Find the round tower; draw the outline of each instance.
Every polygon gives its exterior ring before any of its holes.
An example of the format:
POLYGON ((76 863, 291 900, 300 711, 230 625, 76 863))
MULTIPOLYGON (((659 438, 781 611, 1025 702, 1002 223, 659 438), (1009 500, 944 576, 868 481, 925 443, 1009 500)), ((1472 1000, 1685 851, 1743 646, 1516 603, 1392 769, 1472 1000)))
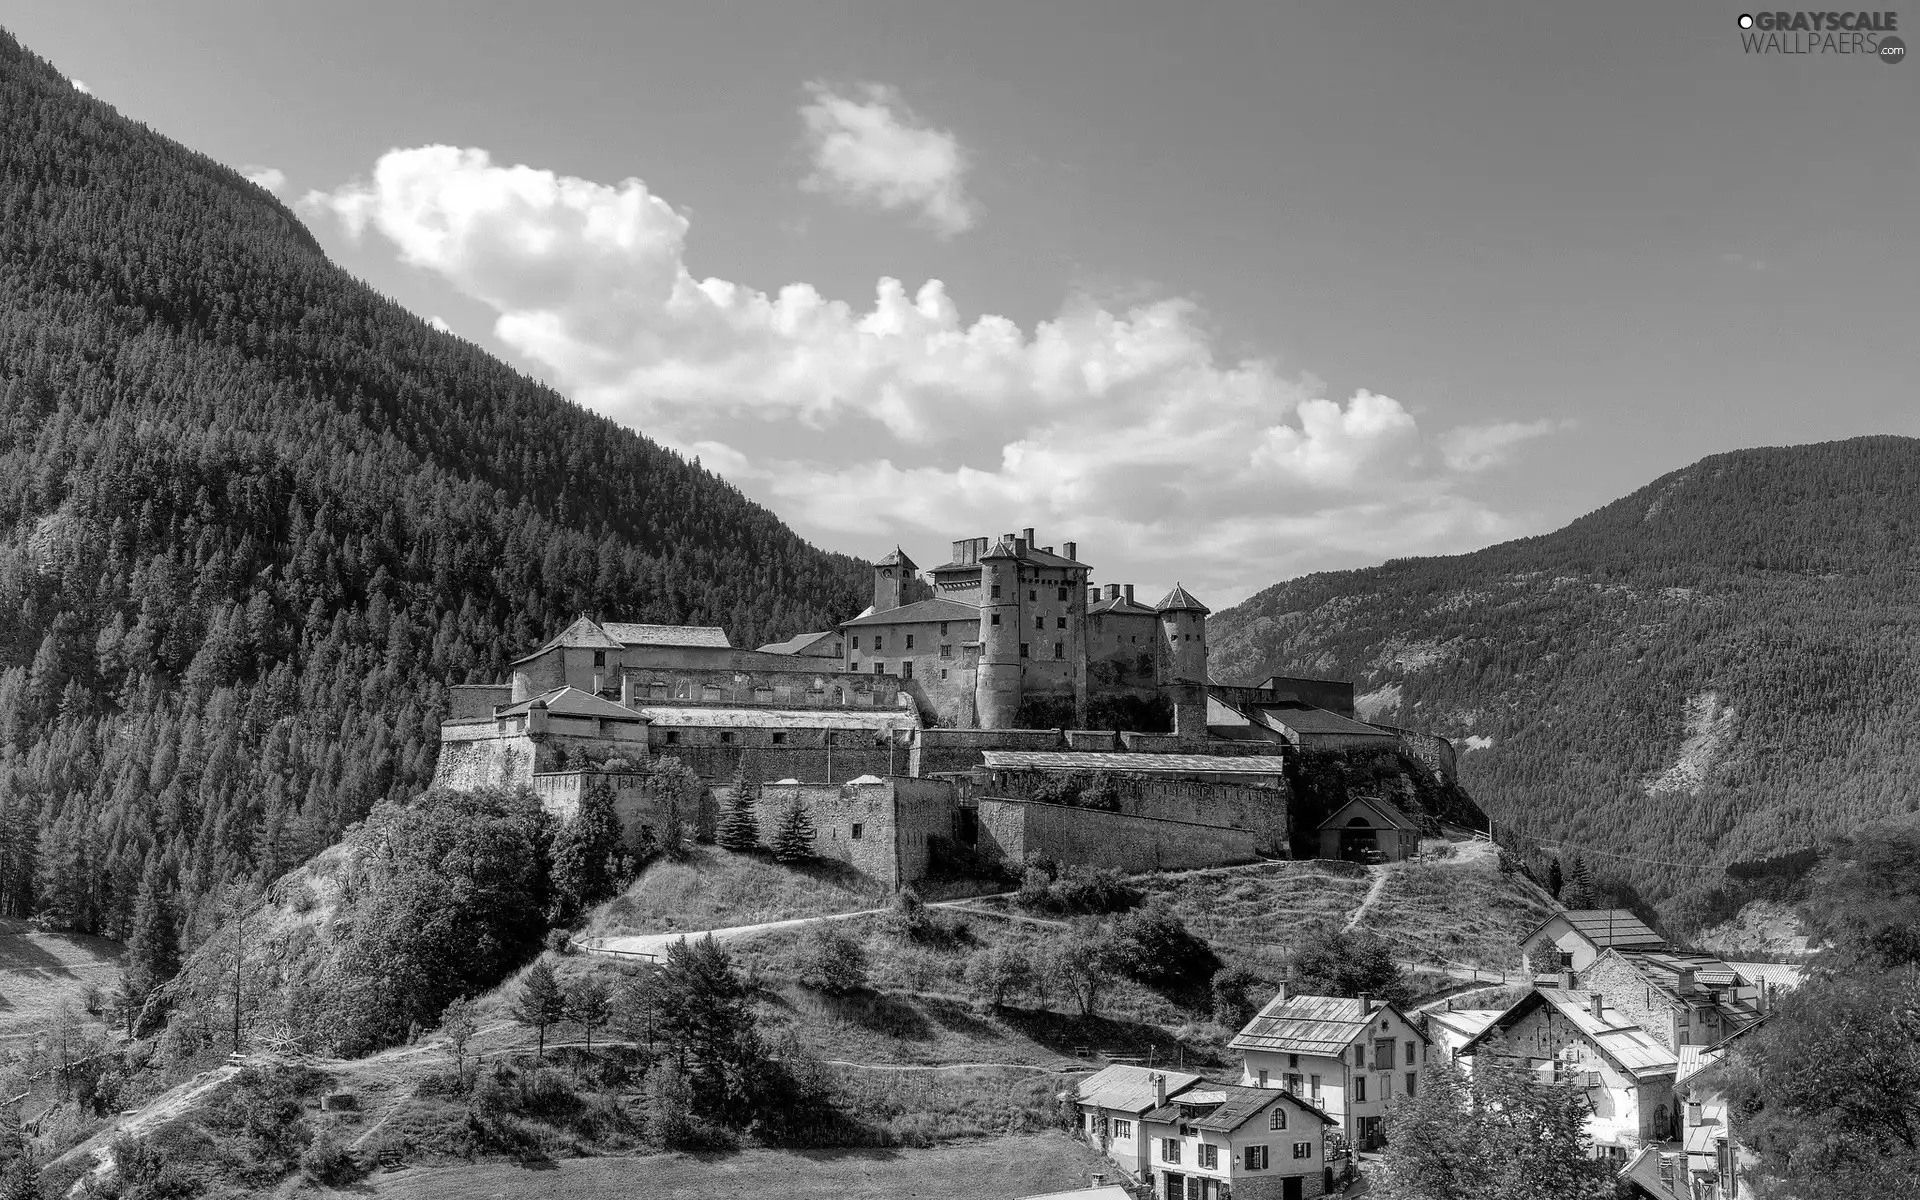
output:
POLYGON ((1206 615, 1211 611, 1177 583, 1175 588, 1155 606, 1159 629, 1159 680, 1174 709, 1174 731, 1177 736, 1199 738, 1206 737, 1207 683, 1206 615))
POLYGON ((978 726, 983 729, 1014 728, 1022 697, 1022 665, 1019 652, 1021 634, 1020 621, 1019 560, 1011 539, 1004 539, 981 558, 980 627, 981 652, 976 677, 976 710, 978 726))

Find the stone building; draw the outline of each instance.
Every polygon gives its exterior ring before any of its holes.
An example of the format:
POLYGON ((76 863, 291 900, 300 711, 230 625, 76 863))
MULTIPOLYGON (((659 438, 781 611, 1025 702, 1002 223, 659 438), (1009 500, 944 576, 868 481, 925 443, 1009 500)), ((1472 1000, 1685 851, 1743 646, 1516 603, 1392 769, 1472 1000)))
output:
POLYGON ((1376 1150, 1384 1140, 1384 1115, 1395 1097, 1417 1094, 1430 1043, 1427 1034, 1394 1005, 1365 996, 1350 998, 1291 994, 1284 986, 1228 1044, 1243 1054, 1242 1085, 1285 1090, 1326 1112, 1360 1151, 1376 1150))

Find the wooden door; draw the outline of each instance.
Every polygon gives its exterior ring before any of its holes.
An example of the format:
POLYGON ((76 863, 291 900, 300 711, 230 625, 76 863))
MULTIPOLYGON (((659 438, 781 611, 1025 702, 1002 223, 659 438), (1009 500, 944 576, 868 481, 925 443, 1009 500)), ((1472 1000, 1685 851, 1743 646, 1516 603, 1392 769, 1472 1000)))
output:
POLYGON ((1283 1179, 1283 1193, 1282 1200, 1303 1200, 1304 1184, 1303 1176, 1288 1176, 1283 1179))

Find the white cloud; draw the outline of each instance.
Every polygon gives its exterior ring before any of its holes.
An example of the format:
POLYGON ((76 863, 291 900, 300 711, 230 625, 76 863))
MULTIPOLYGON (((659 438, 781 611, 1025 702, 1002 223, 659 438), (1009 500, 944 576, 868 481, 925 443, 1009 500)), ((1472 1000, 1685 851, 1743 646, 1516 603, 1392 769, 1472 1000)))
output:
POLYGON ((252 183, 272 193, 278 195, 285 186, 286 176, 281 170, 268 166, 249 164, 241 167, 241 174, 252 183))
POLYGON ((855 553, 902 541, 926 562, 940 561, 947 540, 1034 525, 1048 544, 1077 539, 1105 578, 1168 585, 1176 578, 1225 602, 1298 570, 1471 545, 1519 531, 1515 521, 1460 493, 1461 472, 1524 439, 1514 433, 1454 431, 1440 454, 1399 401, 1365 390, 1336 401, 1313 378, 1288 376, 1269 358, 1222 359, 1191 302, 1143 299, 1117 312, 1076 297, 1029 330, 993 314, 966 321, 938 280, 913 291, 884 278, 863 310, 796 282, 772 294, 721 279, 696 279, 685 263, 688 220, 635 178, 610 185, 523 166, 497 167, 483 150, 432 146, 386 153, 368 179, 302 198, 306 212, 332 215, 352 237, 376 231, 409 263, 440 275, 459 292, 494 309, 499 341, 581 403, 701 460, 769 503, 804 534, 855 553))
POLYGON ((942 237, 952 237, 975 226, 978 207, 963 188, 968 159, 955 134, 921 124, 894 89, 878 84, 865 84, 845 94, 816 81, 807 87, 811 100, 800 108, 813 170, 800 185, 808 190, 892 211, 908 211, 942 237))
POLYGON ((1509 462, 1521 444, 1545 435, 1565 426, 1548 418, 1527 422, 1505 422, 1454 428, 1441 436, 1440 444, 1447 466, 1458 472, 1477 472, 1509 462))
POLYGON ((450 324, 441 317, 437 315, 430 315, 427 319, 427 324, 436 330, 442 332, 452 332, 450 324))
POLYGON ((72 87, 77 91, 83 94, 91 96, 93 92, 90 86, 83 81, 76 78, 69 80, 72 87))

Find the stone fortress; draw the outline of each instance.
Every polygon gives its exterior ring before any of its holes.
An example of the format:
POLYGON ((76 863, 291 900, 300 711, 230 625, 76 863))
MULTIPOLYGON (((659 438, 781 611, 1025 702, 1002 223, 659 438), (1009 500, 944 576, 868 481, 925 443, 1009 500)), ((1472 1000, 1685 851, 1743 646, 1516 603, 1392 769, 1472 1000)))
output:
POLYGON ((1417 825, 1438 833, 1435 815, 1402 812, 1386 800, 1341 809, 1342 830, 1296 829, 1288 769, 1303 750, 1395 749, 1451 785, 1454 751, 1445 739, 1359 721, 1351 683, 1274 677, 1248 687, 1212 683, 1207 676, 1206 607, 1179 585, 1152 607, 1135 601, 1131 585, 1094 586, 1075 543, 1040 547, 1033 531, 954 541, 950 560, 923 575, 900 548, 874 564, 873 604, 837 626, 750 650, 733 646, 724 629, 578 620, 512 665, 506 683, 454 686, 434 781, 438 787, 530 786, 557 815, 570 815, 587 785, 608 782, 628 824, 676 823, 703 837, 746 755, 762 783, 758 812, 768 837, 789 804, 806 804, 818 831, 817 850, 894 887, 928 875, 945 851, 999 858, 1015 868, 1038 859, 1140 870, 1243 863, 1321 844, 1399 857, 1417 825), (659 781, 667 759, 686 765, 705 784, 698 801, 666 800, 659 781))

